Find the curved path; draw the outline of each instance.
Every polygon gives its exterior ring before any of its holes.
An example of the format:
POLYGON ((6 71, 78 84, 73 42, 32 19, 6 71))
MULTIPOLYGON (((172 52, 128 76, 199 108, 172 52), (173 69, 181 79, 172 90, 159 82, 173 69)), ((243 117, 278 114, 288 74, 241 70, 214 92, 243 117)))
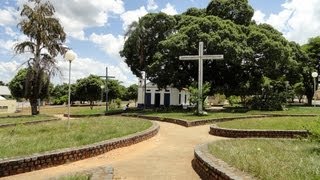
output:
POLYGON ((224 138, 222 138, 213 136, 208 133, 210 125, 207 125, 187 128, 174 124, 162 122, 157 122, 160 126, 160 131, 156 136, 148 140, 131 146, 118 149, 108 152, 99 156, 56 167, 31 172, 8 177, 3 179, 25 180, 44 179, 49 179, 53 177, 64 175, 67 173, 77 172, 82 170, 86 170, 102 166, 111 165, 114 169, 114 179, 127 179, 125 180, 134 179, 181 179, 185 180, 194 179, 200 179, 191 166, 191 162, 194 156, 193 154, 195 145, 224 138))

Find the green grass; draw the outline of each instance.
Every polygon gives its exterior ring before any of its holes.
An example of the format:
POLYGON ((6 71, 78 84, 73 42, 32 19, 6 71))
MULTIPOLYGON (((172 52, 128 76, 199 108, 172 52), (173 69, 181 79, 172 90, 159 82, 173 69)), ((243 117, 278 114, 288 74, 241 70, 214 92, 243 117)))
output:
MULTIPOLYGON (((74 107, 70 110, 70 114, 79 115, 85 115, 100 114, 104 114, 106 109, 106 107, 104 106, 94 106, 92 110, 89 106, 87 107, 74 107)), ((67 113, 67 109, 66 112, 64 113, 67 113)))
POLYGON ((70 175, 59 178, 58 180, 90 180, 92 175, 91 174, 77 173, 79 174, 70 175))
POLYGON ((26 155, 58 149, 70 147, 75 147, 102 141, 105 140, 124 136, 138 132, 149 128, 152 124, 150 121, 123 117, 97 117, 95 118, 85 118, 70 121, 71 125, 69 131, 67 128, 67 121, 63 121, 39 124, 27 126, 21 125, 14 127, 0 128, 0 158, 26 155))
POLYGON ((165 118, 173 118, 186 120, 191 121, 196 120, 211 119, 229 117, 239 117, 255 115, 268 114, 282 114, 286 115, 299 114, 319 114, 320 116, 320 107, 298 107, 292 106, 287 109, 288 110, 280 111, 261 111, 253 110, 245 112, 208 112, 208 116, 199 116, 195 115, 191 112, 155 112, 149 111, 145 112, 145 115, 150 116, 155 116, 165 118))
POLYGON ((320 117, 270 117, 266 118, 243 119, 229 121, 217 123, 218 127, 237 129, 264 129, 283 130, 302 130, 307 128, 308 127, 315 127, 319 126, 317 122, 319 118, 320 117))
POLYGON ((14 115, 6 116, 2 115, 1 117, 0 115, 0 125, 3 124, 9 124, 20 123, 34 121, 46 120, 55 118, 55 117, 47 115, 39 115, 35 116, 29 115, 14 115))
POLYGON ((259 179, 277 179, 281 180, 284 179, 288 180, 305 179, 320 179, 320 145, 314 142, 303 141, 299 140, 289 140, 245 139, 224 140, 215 142, 209 145, 209 151, 216 157, 235 167, 251 174, 259 179))

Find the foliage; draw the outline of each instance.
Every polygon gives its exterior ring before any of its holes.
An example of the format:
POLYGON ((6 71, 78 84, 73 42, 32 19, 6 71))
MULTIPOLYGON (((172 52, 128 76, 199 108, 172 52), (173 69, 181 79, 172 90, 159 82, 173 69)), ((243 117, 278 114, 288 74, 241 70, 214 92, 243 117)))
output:
POLYGON ((140 18, 138 22, 133 23, 127 34, 127 38, 120 54, 136 76, 140 77, 142 71, 146 71, 147 76, 150 81, 156 84, 161 88, 171 85, 180 89, 189 86, 198 76, 198 67, 196 61, 180 61, 177 56, 181 55, 198 54, 198 42, 203 40, 205 48, 205 54, 224 54, 224 61, 204 61, 204 82, 211 83, 210 94, 220 93, 224 94, 228 97, 232 95, 240 96, 243 100, 247 97, 261 93, 264 77, 277 81, 282 77, 281 81, 289 81, 293 84, 303 81, 308 85, 310 79, 310 75, 306 76, 308 69, 302 70, 309 61, 308 59, 297 44, 288 42, 281 33, 268 24, 257 24, 250 20, 253 14, 253 10, 246 0, 237 1, 233 0, 228 1, 220 0, 216 0, 210 2, 206 10, 193 8, 189 9, 184 13, 173 16, 165 15, 162 13, 152 13, 140 18), (143 46, 144 51, 138 51, 138 44, 143 46))
POLYGON ((135 100, 136 102, 138 95, 138 85, 136 84, 132 84, 134 85, 130 85, 127 89, 127 90, 124 100, 126 99, 129 100, 135 100))
POLYGON ((233 106, 240 103, 241 102, 241 98, 238 96, 237 96, 231 95, 233 96, 229 96, 227 99, 230 105, 233 106))
POLYGON ((190 103, 196 105, 195 108, 197 108, 196 110, 196 114, 199 114, 203 112, 198 112, 198 104, 200 100, 202 103, 202 107, 204 107, 205 103, 206 102, 204 102, 210 91, 210 84, 208 83, 204 83, 202 89, 202 96, 200 96, 197 84, 195 83, 192 84, 192 85, 188 87, 188 89, 190 93, 190 100, 189 98, 190 103))
POLYGON ((0 81, 0 86, 5 86, 6 84, 2 81, 0 81))
POLYGON ((269 83, 265 84, 262 90, 262 94, 254 97, 253 98, 251 102, 251 108, 255 110, 266 110, 270 111, 279 110, 283 110, 283 107, 286 102, 286 99, 287 95, 285 91, 285 83, 280 81, 271 81, 269 85, 269 83))
POLYGON ((31 107, 31 113, 34 115, 39 113, 37 109, 37 101, 41 96, 43 87, 48 86, 50 78, 54 74, 57 69, 56 64, 56 57, 59 53, 63 54, 65 50, 62 45, 66 38, 66 35, 58 20, 54 16, 55 10, 53 6, 49 1, 43 2, 40 0, 29 0, 33 5, 24 4, 20 14, 22 18, 18 25, 20 29, 29 39, 16 45, 14 51, 19 54, 28 52, 32 54, 32 57, 24 63, 27 64, 27 70, 25 88, 25 98, 29 99, 31 107))
MULTIPOLYGON (((16 75, 14 77, 9 83, 9 88, 13 97, 17 99, 26 98, 26 99, 30 99, 32 95, 30 89, 29 85, 28 85, 30 69, 28 68, 23 68, 25 69, 20 69, 16 75)), ((42 85, 38 93, 38 97, 42 99, 48 97, 49 93, 49 80, 47 76, 44 76, 41 80, 42 85)))
POLYGON ((303 97, 303 96, 305 93, 305 88, 303 83, 301 82, 294 84, 294 87, 293 87, 295 95, 298 97, 299 101, 300 104, 301 102, 301 101, 303 97))
POLYGON ((117 80, 108 80, 107 84, 108 88, 108 96, 109 102, 110 102, 115 99, 119 98, 120 99, 124 97, 126 92, 126 88, 122 85, 121 86, 121 82, 117 80))
POLYGON ((65 103, 67 103, 68 99, 68 84, 65 83, 61 85, 56 85, 52 90, 50 93, 50 97, 53 105, 61 105, 65 103))
POLYGON ((100 100, 101 96, 101 91, 102 91, 101 87, 103 83, 100 77, 95 75, 89 75, 88 77, 77 80, 76 87, 76 94, 79 100, 84 101, 89 101, 90 103, 90 107, 92 110, 94 103, 94 101, 100 100))
POLYGON ((217 16, 223 19, 229 19, 234 22, 238 24, 245 25, 249 25, 253 16, 254 12, 253 8, 248 4, 248 0, 211 0, 206 10, 206 14, 211 15, 217 16))

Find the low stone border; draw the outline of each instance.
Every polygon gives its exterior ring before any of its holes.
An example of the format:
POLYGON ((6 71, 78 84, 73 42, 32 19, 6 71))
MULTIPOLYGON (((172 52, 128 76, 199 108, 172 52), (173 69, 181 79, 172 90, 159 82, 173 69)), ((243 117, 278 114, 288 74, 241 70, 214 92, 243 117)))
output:
POLYGON ((304 130, 259 130, 239 129, 231 129, 218 127, 217 125, 211 125, 210 128, 209 134, 216 136, 228 137, 233 138, 291 138, 306 137, 311 134, 308 131, 304 130))
MULTIPOLYGON (((103 114, 90 114, 86 115, 82 114, 70 114, 70 117, 73 118, 89 117, 94 117, 105 116, 105 114, 101 113, 103 114)), ((63 114, 64 117, 68 117, 68 114, 63 114)))
POLYGON ((0 128, 9 127, 20 125, 27 125, 36 124, 50 122, 55 121, 59 121, 62 119, 58 118, 54 118, 45 120, 29 121, 20 123, 14 123, 0 124, 0 128))
POLYGON ((241 119, 260 118, 268 117, 270 116, 264 115, 256 115, 248 116, 230 117, 221 118, 207 119, 197 120, 189 121, 180 119, 161 117, 153 116, 149 116, 137 114, 127 114, 123 113, 122 116, 136 117, 150 120, 166 122, 172 123, 187 127, 199 126, 202 125, 211 124, 216 122, 220 122, 229 121, 237 119, 241 119))
POLYGON ((161 127, 157 124, 153 122, 153 125, 148 129, 125 137, 117 138, 96 143, 76 148, 68 148, 60 150, 52 151, 40 154, 19 158, 10 159, 6 159, 0 160, 0 177, 8 176, 21 173, 42 169, 63 164, 80 160, 91 157, 96 156, 115 149, 128 146, 143 141, 152 137, 156 135, 161 127))
POLYGON ((250 179, 254 179, 253 177, 239 170, 228 165, 228 164, 221 160, 216 158, 211 154, 209 152, 208 148, 208 144, 203 144, 195 147, 194 154, 194 158, 192 161, 192 166, 193 168, 202 179, 208 179, 227 180, 250 179))
MULTIPOLYGON (((86 114, 88 115, 84 114, 70 114, 70 117, 74 118, 87 117, 97 117, 102 116, 117 115, 121 114, 125 111, 115 111, 113 112, 102 113, 96 114, 86 114)), ((64 117, 68 117, 68 114, 63 114, 64 117)))

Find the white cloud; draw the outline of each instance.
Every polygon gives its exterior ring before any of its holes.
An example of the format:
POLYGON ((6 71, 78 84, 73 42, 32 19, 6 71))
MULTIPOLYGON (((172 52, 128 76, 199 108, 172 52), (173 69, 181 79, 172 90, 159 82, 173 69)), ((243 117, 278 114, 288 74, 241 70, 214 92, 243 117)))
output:
POLYGON ((137 21, 138 21, 139 17, 141 17, 147 14, 148 13, 144 6, 143 6, 138 9, 130 11, 124 12, 126 13, 121 14, 121 18, 124 23, 123 24, 123 29, 126 30, 127 28, 132 22, 137 21))
POLYGON ((1 79, 0 80, 5 82, 8 83, 14 76, 17 72, 19 67, 21 66, 21 63, 16 61, 14 61, 4 62, 0 61, 0 75, 1 79))
POLYGON ((148 0, 147 9, 148 11, 152 10, 156 10, 158 7, 157 2, 156 4, 155 0, 148 0))
POLYGON ((320 23, 319 19, 320 19, 320 0, 310 0, 306 1, 302 0, 290 0, 292 1, 287 1, 282 5, 282 9, 279 13, 275 14, 271 14, 271 15, 267 17, 263 16, 263 12, 255 12, 255 19, 260 22, 265 22, 270 24, 283 33, 286 38, 290 40, 295 41, 301 44, 303 44, 307 42, 309 38, 319 36, 320 23))
POLYGON ((6 34, 12 37, 16 37, 18 34, 12 30, 13 29, 9 27, 5 27, 5 34, 6 34))
POLYGON ((0 24, 1 26, 16 25, 17 23, 18 11, 12 7, 7 7, 3 9, 0 9, 0 24))
POLYGON ((177 11, 174 7, 174 6, 169 3, 167 3, 165 8, 160 11, 169 15, 175 15, 179 13, 177 11))
POLYGON ((256 10, 258 11, 255 11, 253 16, 252 19, 256 21, 258 23, 265 23, 265 17, 266 15, 262 12, 260 10, 256 10))
POLYGON ((100 47, 105 53, 114 57, 119 57, 119 52, 122 48, 124 43, 124 37, 120 35, 119 34, 116 38, 114 35, 110 34, 102 34, 98 35, 94 33, 92 34, 91 34, 89 39, 100 47))
MULTIPOLYGON (((122 0, 70 0, 66 1, 56 0, 49 1, 54 5, 56 12, 57 17, 60 21, 64 28, 67 34, 76 39, 83 40, 87 39, 84 32, 86 28, 101 27, 107 24, 110 14, 120 14, 124 12, 124 4, 122 0)), ((19 7, 26 3, 26 0, 18 0, 17 3, 19 7)))
MULTIPOLYGON (((131 74, 131 71, 127 71, 128 68, 123 68, 123 65, 117 66, 106 63, 104 63, 88 58, 77 58, 76 60, 72 62, 71 69, 71 82, 75 83, 77 79, 83 78, 88 76, 91 74, 104 76, 105 74, 105 67, 108 67, 108 74, 111 76, 115 76, 115 80, 116 79, 123 82, 123 85, 128 86, 132 84, 137 83, 137 79, 131 74)), ((62 73, 62 77, 59 78, 54 80, 54 82, 60 84, 64 82, 67 83, 68 81, 68 77, 69 67, 68 62, 64 61, 65 60, 60 60, 58 63, 58 67, 61 69, 62 73)))

